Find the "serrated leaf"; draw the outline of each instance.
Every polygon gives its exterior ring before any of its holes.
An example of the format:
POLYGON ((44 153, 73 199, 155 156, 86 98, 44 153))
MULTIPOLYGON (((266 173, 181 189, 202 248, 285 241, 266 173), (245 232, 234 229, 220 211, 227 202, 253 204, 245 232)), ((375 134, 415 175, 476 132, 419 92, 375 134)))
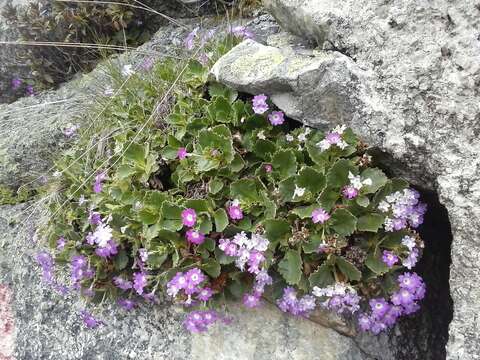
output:
POLYGON ((221 191, 224 185, 223 181, 217 178, 212 178, 209 183, 209 192, 212 194, 216 194, 221 191))
POLYGON ((355 201, 359 206, 364 207, 368 207, 369 203, 370 205, 370 200, 365 196, 360 196, 356 198, 355 201))
POLYGON ((362 193, 374 193, 386 184, 388 180, 387 176, 379 169, 375 168, 368 168, 361 173, 362 180, 369 179, 372 181, 372 185, 365 185, 361 188, 362 193))
POLYGON ((340 271, 351 281, 360 281, 361 277, 361 273, 353 264, 341 257, 337 257, 336 260, 336 264, 340 271))
POLYGON ((385 218, 385 216, 380 214, 374 213, 369 213, 371 214, 364 215, 358 218, 357 225, 357 230, 360 231, 377 232, 379 228, 381 228, 384 222, 385 218))
POLYGON ((312 213, 315 209, 321 207, 318 205, 314 204, 314 205, 299 207, 292 209, 291 212, 292 213, 296 215, 301 219, 311 218, 312 214, 312 213))
POLYGON ((266 232, 266 238, 273 243, 277 243, 280 241, 285 239, 291 235, 291 228, 289 222, 285 220, 281 219, 273 219, 267 220, 264 224, 266 232))
POLYGON ((331 227, 340 235, 344 236, 348 236, 354 233, 356 229, 357 222, 357 218, 351 213, 348 210, 340 208, 340 209, 335 210, 331 217, 331 227))
POLYGON ((217 209, 215 212, 214 216, 215 222, 215 226, 216 232, 221 232, 226 228, 229 223, 228 217, 226 211, 223 209, 217 209))
POLYGON ((277 171, 280 175, 281 179, 284 179, 288 177, 296 174, 297 170, 297 163, 295 155, 292 150, 279 150, 273 155, 272 160, 272 165, 275 171, 277 171))
POLYGON ((334 189, 339 189, 349 183, 348 175, 350 172, 355 175, 358 173, 357 168, 353 165, 351 161, 346 159, 338 159, 330 169, 327 174, 327 184, 329 188, 334 189))
POLYGON ((260 195, 258 191, 257 183, 256 179, 241 179, 232 183, 230 187, 230 194, 232 199, 238 199, 244 202, 249 203, 258 203, 261 199, 260 195))
POLYGON ((295 190, 295 176, 291 177, 281 181, 279 184, 279 192, 281 196, 283 201, 286 202, 292 201, 294 192, 295 190))
POLYGON ((322 208, 327 211, 330 211, 337 201, 339 199, 340 195, 339 191, 335 191, 328 188, 325 188, 320 195, 319 199, 318 199, 320 203, 322 208))
POLYGON ((316 234, 310 236, 307 242, 302 244, 303 251, 307 254, 316 253, 320 245, 324 242, 321 236, 316 234))
POLYGON ((295 285, 299 283, 301 278, 302 272, 302 260, 300 255, 297 251, 293 250, 288 250, 285 255, 283 259, 279 262, 278 266, 278 270, 288 284, 295 285))
POLYGON ((118 179, 121 180, 128 178, 136 173, 136 169, 133 167, 129 165, 125 164, 122 164, 118 169, 116 174, 118 179))
POLYGON ((375 253, 370 253, 367 257, 365 263, 366 266, 377 275, 381 275, 389 271, 389 269, 385 263, 381 260, 381 256, 379 252, 375 253))
POLYGON ((127 160, 131 161, 137 165, 141 167, 144 165, 147 154, 146 147, 143 146, 135 143, 130 143, 130 144, 125 151, 123 156, 127 160))
POLYGON ((124 249, 120 250, 118 254, 115 256, 114 261, 115 270, 118 271, 125 269, 128 263, 129 259, 125 251, 124 249))
POLYGON ((271 156, 275 153, 276 147, 274 143, 272 141, 260 139, 256 142, 254 146, 253 151, 258 157, 264 160, 269 161, 271 160, 271 156))
POLYGON ((310 285, 312 288, 316 286, 320 288, 323 288, 328 286, 334 284, 335 281, 333 276, 331 267, 325 264, 319 266, 318 269, 309 276, 309 281, 310 285))
POLYGON ((309 191, 314 195, 322 191, 325 186, 326 182, 325 176, 316 170, 312 167, 304 167, 299 173, 297 177, 297 185, 300 187, 305 188, 309 191))
POLYGON ((221 267, 219 263, 214 259, 209 259, 199 267, 204 271, 210 276, 214 278, 218 277, 219 276, 221 271, 221 267))

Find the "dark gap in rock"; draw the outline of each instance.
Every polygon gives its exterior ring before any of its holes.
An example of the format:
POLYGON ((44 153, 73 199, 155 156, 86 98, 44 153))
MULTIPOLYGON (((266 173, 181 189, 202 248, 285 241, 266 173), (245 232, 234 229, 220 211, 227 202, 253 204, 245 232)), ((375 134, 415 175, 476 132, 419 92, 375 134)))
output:
POLYGON ((397 349, 401 351, 397 359, 414 359, 411 354, 418 354, 418 359, 427 360, 435 360, 446 359, 446 346, 448 339, 448 328, 453 316, 453 301, 450 295, 450 288, 449 284, 451 257, 451 246, 453 238, 447 209, 440 203, 437 192, 417 188, 421 194, 421 200, 427 204, 428 208, 423 225, 419 228, 419 232, 425 244, 423 255, 421 259, 414 270, 423 277, 427 285, 427 293, 422 305, 421 311, 415 316, 400 323, 400 327, 405 338, 399 337, 397 349), (404 338, 406 344, 400 344, 404 338), (413 344, 417 349, 411 349, 413 344))

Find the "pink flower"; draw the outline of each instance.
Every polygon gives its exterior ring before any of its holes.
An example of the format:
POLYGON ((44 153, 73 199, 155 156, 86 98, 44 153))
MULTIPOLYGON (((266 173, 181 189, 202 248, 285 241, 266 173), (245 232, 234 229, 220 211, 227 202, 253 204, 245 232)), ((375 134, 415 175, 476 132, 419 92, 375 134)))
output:
POLYGON ((181 160, 185 159, 188 155, 187 150, 183 147, 182 147, 178 149, 177 153, 177 157, 181 160))
POLYGON ((268 173, 272 172, 273 168, 271 164, 266 164, 264 167, 266 172, 268 173))
POLYGON ((347 199, 352 199, 358 196, 358 190, 352 186, 350 185, 343 187, 342 192, 343 196, 347 199))
POLYGON ((258 306, 259 305, 260 297, 250 294, 246 293, 243 298, 243 303, 246 307, 250 308, 254 308, 258 306))
POLYGON ((195 210, 190 208, 186 208, 188 209, 183 210, 181 214, 183 226, 193 227, 195 225, 197 216, 195 210))
POLYGON ((231 205, 233 206, 229 206, 227 210, 229 215, 232 220, 239 220, 243 219, 243 212, 240 207, 236 205, 231 205))
POLYGON ((207 301, 212 297, 213 293, 211 289, 207 287, 200 290, 200 291, 197 296, 198 300, 203 301, 207 301))
POLYGON ((280 111, 273 111, 272 113, 268 115, 268 118, 271 124, 275 126, 284 124, 285 119, 284 118, 284 113, 280 111))
POLYGON ((256 114, 262 114, 266 112, 269 108, 267 102, 266 104, 267 96, 264 95, 265 94, 255 95, 252 101, 253 105, 253 109, 256 114))
POLYGON ((189 229, 186 234, 187 240, 189 243, 193 243, 194 244, 199 245, 203 243, 205 239, 205 236, 199 232, 193 229, 189 229))
POLYGON ((322 224, 326 222, 330 217, 330 216, 325 210, 321 208, 318 208, 312 211, 312 221, 315 223, 320 223, 322 224))

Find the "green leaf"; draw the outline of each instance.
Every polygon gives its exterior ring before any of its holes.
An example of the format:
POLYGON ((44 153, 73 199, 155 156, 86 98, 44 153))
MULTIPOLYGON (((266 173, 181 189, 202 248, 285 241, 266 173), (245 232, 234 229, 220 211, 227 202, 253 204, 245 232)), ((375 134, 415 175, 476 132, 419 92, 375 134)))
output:
POLYGON ((215 83, 211 83, 208 89, 209 94, 212 98, 217 97, 223 97, 229 100, 230 103, 232 103, 237 99, 238 95, 237 91, 220 83, 214 82, 215 83))
POLYGON ((358 205, 362 207, 368 207, 369 203, 370 205, 370 200, 365 196, 360 196, 355 199, 357 200, 355 200, 358 205))
POLYGON ((361 277, 361 273, 353 264, 341 257, 337 257, 336 260, 336 264, 342 273, 351 281, 360 281, 361 277))
POLYGON ((368 168, 361 173, 362 180, 369 179, 372 181, 372 185, 365 185, 361 188, 362 193, 374 193, 386 184, 388 180, 387 176, 379 169, 375 168, 368 168))
POLYGON ((287 238, 291 236, 291 228, 289 222, 285 220, 281 219, 272 219, 271 220, 267 220, 264 224, 266 232, 266 236, 271 243, 276 243, 287 238))
POLYGON ((260 202, 261 198, 257 186, 258 184, 256 179, 241 179, 231 183, 230 189, 230 194, 232 199, 238 199, 242 201, 250 204, 252 203, 256 203, 260 202))
POLYGON ((339 191, 335 191, 328 188, 325 188, 321 194, 320 193, 319 201, 321 205, 322 208, 327 211, 330 211, 333 207, 339 198, 340 194, 339 195, 339 191))
POLYGON ((357 231, 362 231, 377 232, 379 228, 381 228, 384 222, 385 218, 385 216, 377 213, 369 213, 371 214, 364 215, 358 218, 357 227, 357 231))
POLYGON ((216 97, 208 106, 208 113, 211 119, 214 121, 222 123, 227 123, 232 122, 233 118, 232 113, 233 113, 233 109, 230 103, 227 99, 223 97, 216 97))
POLYGON ((297 177, 297 183, 299 187, 303 187, 310 191, 314 195, 322 191, 325 186, 326 181, 325 176, 316 170, 312 167, 304 167, 299 173, 297 177))
POLYGON ((309 238, 307 242, 302 245, 303 251, 307 254, 316 253, 320 245, 324 242, 321 236, 316 234, 312 234, 309 238))
POLYGON ((204 249, 208 251, 213 252, 215 249, 215 241, 209 238, 206 238, 204 242, 200 245, 198 247, 199 250, 204 249))
POLYGON ((223 181, 218 178, 212 178, 209 183, 209 192, 212 194, 216 194, 221 191, 224 185, 223 181))
POLYGON ((323 169, 326 165, 328 162, 328 154, 326 151, 322 151, 316 146, 314 142, 311 141, 307 142, 306 147, 308 153, 313 162, 323 169))
POLYGON ((116 175, 117 173, 117 177, 119 180, 123 180, 127 178, 128 178, 136 173, 136 169, 126 164, 122 164, 118 169, 116 175))
POLYGON ((374 253, 370 253, 367 257, 365 263, 366 266, 372 271, 376 274, 381 275, 389 271, 389 269, 385 263, 381 260, 381 254, 378 252, 374 253))
POLYGON ((244 168, 245 164, 244 160, 242 158, 239 154, 235 154, 234 158, 230 165, 230 170, 233 172, 238 172, 242 170, 244 168))
POLYGON ((277 171, 280 175, 281 179, 284 179, 288 177, 296 174, 297 168, 297 163, 295 155, 292 150, 278 150, 273 156, 272 161, 272 165, 275 171, 277 171))
POLYGON ((217 232, 222 232, 227 226, 229 222, 227 214, 225 210, 220 208, 216 210, 214 215, 215 223, 215 227, 217 232))
POLYGON ((222 250, 217 247, 215 247, 214 251, 216 260, 217 260, 219 264, 225 265, 233 263, 235 261, 235 257, 227 256, 222 250))
POLYGON ((119 251, 119 253, 115 256, 114 261, 115 270, 118 271, 120 271, 126 268, 129 259, 125 251, 123 249, 119 251))
POLYGON ((357 218, 351 213, 348 210, 339 208, 332 214, 331 221, 331 226, 339 235, 346 236, 353 234, 356 228, 357 218))
POLYGON ((328 172, 327 177, 327 183, 329 188, 335 189, 339 189, 349 183, 348 174, 350 172, 355 175, 359 172, 350 160, 344 159, 338 159, 328 172))
POLYGON ((311 218, 312 213, 315 209, 320 207, 321 206, 315 204, 313 205, 301 207, 297 207, 290 212, 296 215, 301 219, 311 218))
POLYGON ((197 213, 208 213, 213 210, 213 206, 212 202, 208 200, 198 199, 190 199, 185 202, 185 207, 194 209, 197 213))
POLYGON ((293 200, 293 196, 295 189, 295 176, 291 177, 281 181, 279 184, 279 192, 284 202, 289 202, 293 200))
POLYGON ((288 250, 285 255, 283 259, 279 262, 278 266, 278 270, 280 274, 281 274, 288 284, 293 285, 298 284, 300 281, 302 273, 302 260, 300 255, 297 251, 293 250, 288 250))
POLYGON ((199 267, 204 271, 210 276, 214 278, 218 277, 219 276, 221 271, 221 267, 219 263, 214 259, 209 259, 199 267))
POLYGON ((130 144, 126 149, 124 155, 125 159, 133 162, 137 165, 143 167, 147 154, 146 148, 144 146, 134 143, 130 143, 130 144))
POLYGON ((255 144, 253 150, 254 153, 260 158, 267 161, 270 161, 271 157, 275 152, 276 148, 275 144, 272 141, 260 139, 255 144))
POLYGON ((334 278, 332 274, 332 270, 331 267, 325 264, 320 265, 318 269, 309 276, 309 282, 311 287, 318 286, 316 287, 322 288, 326 287, 335 283, 334 278))

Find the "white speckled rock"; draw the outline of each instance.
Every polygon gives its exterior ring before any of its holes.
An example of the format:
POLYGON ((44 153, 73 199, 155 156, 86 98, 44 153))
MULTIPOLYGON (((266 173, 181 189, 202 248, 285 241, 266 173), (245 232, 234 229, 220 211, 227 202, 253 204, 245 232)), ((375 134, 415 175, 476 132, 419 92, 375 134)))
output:
MULTIPOLYGON (((474 0, 449 1, 445 0, 427 1, 409 0, 394 2, 379 1, 281 0, 264 0, 265 5, 283 28, 316 44, 327 56, 339 58, 337 64, 348 63, 342 68, 324 64, 318 67, 321 71, 305 81, 297 70, 298 80, 293 79, 288 69, 272 72, 278 59, 266 66, 254 66, 246 73, 243 65, 238 69, 231 64, 251 63, 251 57, 265 57, 266 53, 283 55, 288 51, 261 47, 251 43, 241 44, 216 65, 216 74, 219 79, 247 92, 256 93, 260 88, 271 96, 274 102, 294 118, 319 127, 332 126, 338 123, 346 123, 371 144, 378 147, 385 154, 384 162, 397 174, 405 177, 418 185, 438 191, 441 201, 447 208, 453 234, 451 277, 450 285, 454 304, 454 313, 449 332, 448 359, 480 359, 480 327, 477 315, 480 311, 480 250, 480 209, 478 205, 480 198, 480 142, 477 137, 480 132, 480 40, 480 8, 474 0), (279 84, 291 84, 287 87, 279 88, 279 84), (348 60, 340 58, 339 51, 348 60)), ((301 61, 307 64, 317 63, 317 59, 305 54, 301 61)), ((298 54, 283 56, 282 63, 288 63, 291 58, 297 59, 298 54)))

